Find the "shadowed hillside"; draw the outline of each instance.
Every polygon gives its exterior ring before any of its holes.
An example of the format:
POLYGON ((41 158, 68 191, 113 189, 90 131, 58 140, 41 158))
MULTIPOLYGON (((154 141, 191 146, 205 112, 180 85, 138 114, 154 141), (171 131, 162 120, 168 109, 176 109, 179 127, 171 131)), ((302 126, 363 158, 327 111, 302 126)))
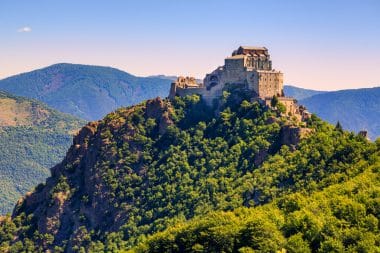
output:
POLYGON ((61 160, 72 141, 72 136, 85 122, 70 115, 59 112, 50 108, 41 102, 11 95, 0 91, 0 214, 11 211, 14 205, 16 200, 37 184, 44 181, 49 175, 49 168, 61 160))

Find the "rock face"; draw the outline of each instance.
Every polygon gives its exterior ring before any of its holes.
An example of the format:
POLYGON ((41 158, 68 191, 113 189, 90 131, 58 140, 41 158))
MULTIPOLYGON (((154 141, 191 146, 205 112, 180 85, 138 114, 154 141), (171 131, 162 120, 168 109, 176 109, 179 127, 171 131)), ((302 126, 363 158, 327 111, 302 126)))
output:
POLYGON ((70 232, 79 226, 80 221, 74 213, 78 211, 89 214, 90 223, 95 226, 99 226, 104 218, 104 207, 108 204, 102 200, 102 194, 95 194, 103 192, 101 180, 99 180, 99 174, 95 171, 94 167, 101 142, 98 141, 99 133, 97 130, 99 122, 91 122, 82 129, 73 140, 73 144, 68 151, 65 159, 59 164, 51 169, 52 176, 48 178, 45 185, 37 187, 35 192, 27 195, 23 199, 14 210, 13 216, 19 215, 22 212, 34 214, 38 231, 43 234, 51 234, 56 236, 56 239, 65 240, 69 239, 70 232), (82 198, 78 198, 79 194, 82 196, 89 195, 93 196, 92 205, 82 201, 82 198), (76 188, 72 188, 75 184, 76 188))
POLYGON ((162 99, 158 97, 158 98, 150 100, 147 101, 146 108, 146 117, 149 118, 153 118, 158 122, 159 126, 159 133, 163 135, 166 131, 167 127, 173 124, 173 121, 170 119, 169 114, 169 109, 168 105, 164 103, 162 99))
POLYGON ((312 132, 312 130, 308 128, 297 127, 297 126, 286 125, 281 127, 280 134, 280 144, 282 145, 286 145, 292 148, 293 149, 295 149, 301 139, 305 137, 312 132))
MULTIPOLYGON (((66 240, 68 248, 72 248, 83 231, 80 227, 85 227, 87 231, 93 230, 116 231, 128 218, 128 209, 134 203, 127 203, 122 207, 118 206, 113 202, 115 193, 109 183, 105 182, 105 174, 110 172, 104 170, 104 163, 112 163, 115 170, 124 169, 121 164, 122 160, 115 162, 117 155, 114 150, 115 145, 128 147, 127 151, 138 160, 142 152, 141 144, 135 142, 139 130, 126 119, 133 113, 132 120, 142 120, 134 116, 139 115, 147 122, 149 118, 154 120, 157 134, 164 134, 168 126, 173 124, 170 111, 170 103, 157 98, 148 101, 143 105, 123 109, 109 115, 102 121, 91 122, 84 126, 76 136, 65 158, 62 162, 51 169, 52 176, 46 180, 45 185, 39 185, 34 192, 28 194, 18 202, 12 216, 16 217, 22 213, 33 214, 35 225, 40 233, 54 235, 55 240, 54 244, 59 245, 66 240)), ((146 170, 137 163, 133 170, 141 174, 146 170)))

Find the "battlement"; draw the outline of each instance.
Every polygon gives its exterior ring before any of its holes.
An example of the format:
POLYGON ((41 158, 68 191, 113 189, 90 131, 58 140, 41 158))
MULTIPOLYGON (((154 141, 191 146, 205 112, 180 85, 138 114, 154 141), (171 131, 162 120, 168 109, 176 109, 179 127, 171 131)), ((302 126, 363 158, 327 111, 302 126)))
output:
POLYGON ((201 83, 197 83, 196 79, 193 77, 185 77, 181 76, 177 78, 176 83, 175 81, 176 86, 183 88, 198 88, 203 86, 203 84, 201 83))

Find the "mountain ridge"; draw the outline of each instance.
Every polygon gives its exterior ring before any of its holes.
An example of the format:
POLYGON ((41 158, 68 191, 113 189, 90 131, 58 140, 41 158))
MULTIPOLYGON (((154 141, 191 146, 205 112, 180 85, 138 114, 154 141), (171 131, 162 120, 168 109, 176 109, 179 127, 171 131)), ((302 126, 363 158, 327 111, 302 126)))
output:
POLYGON ((335 124, 339 121, 345 129, 356 132, 362 131, 363 130, 368 131, 368 136, 373 140, 380 136, 380 101, 378 98, 380 95, 380 87, 374 87, 372 88, 351 89, 347 90, 333 91, 321 94, 317 94, 301 100, 300 99, 299 103, 306 106, 309 111, 318 114, 318 116, 331 123, 331 124, 335 124))
POLYGON ((102 118, 103 116, 119 107, 131 105, 151 97, 162 96, 166 96, 169 90, 171 81, 163 78, 144 77, 138 77, 112 67, 95 66, 78 64, 60 63, 29 72, 6 78, 0 81, 0 89, 16 95, 38 99, 43 102, 56 109, 88 120, 94 120, 102 118))
POLYGON ((289 85, 284 85, 284 92, 286 95, 287 96, 292 97, 298 100, 301 100, 310 97, 314 95, 321 94, 329 92, 330 91, 320 91, 312 89, 303 88, 296 86, 288 84, 289 85))

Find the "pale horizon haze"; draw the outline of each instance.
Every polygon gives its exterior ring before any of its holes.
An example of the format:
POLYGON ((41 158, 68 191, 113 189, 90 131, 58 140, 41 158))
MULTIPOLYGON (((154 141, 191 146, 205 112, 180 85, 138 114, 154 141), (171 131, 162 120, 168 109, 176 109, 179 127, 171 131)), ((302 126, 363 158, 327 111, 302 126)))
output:
POLYGON ((159 75, 187 75, 202 78, 217 67, 223 65, 224 59, 241 45, 267 46, 272 59, 274 68, 284 73, 285 83, 300 87, 321 90, 336 90, 380 86, 380 1, 374 0, 352 1, 335 0, 307 1, 296 0, 282 1, 278 0, 266 1, 185 0, 181 1, 167 0, 157 1, 151 0, 129 1, 115 0, 111 1, 91 0, 60 0, 54 1, 0 0, 0 79, 13 75, 64 62, 114 67, 138 76, 159 75))

